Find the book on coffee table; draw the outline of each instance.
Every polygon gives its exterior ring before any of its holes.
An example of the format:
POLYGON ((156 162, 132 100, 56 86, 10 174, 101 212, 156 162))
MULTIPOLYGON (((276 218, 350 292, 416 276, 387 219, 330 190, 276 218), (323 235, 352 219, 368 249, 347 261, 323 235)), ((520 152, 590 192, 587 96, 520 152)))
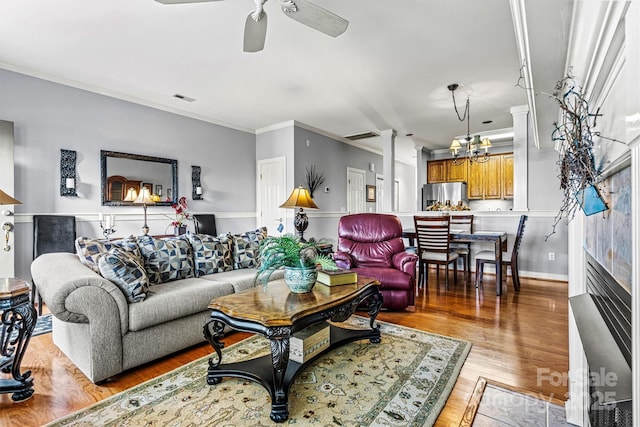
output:
POLYGON ((329 324, 324 321, 308 327, 293 334, 290 339, 290 348, 289 359, 299 363, 304 363, 316 355, 328 348, 330 344, 330 329, 329 324))
POLYGON ((317 276, 317 281, 323 284, 330 286, 357 283, 357 272, 350 270, 340 269, 338 270, 319 270, 317 276))

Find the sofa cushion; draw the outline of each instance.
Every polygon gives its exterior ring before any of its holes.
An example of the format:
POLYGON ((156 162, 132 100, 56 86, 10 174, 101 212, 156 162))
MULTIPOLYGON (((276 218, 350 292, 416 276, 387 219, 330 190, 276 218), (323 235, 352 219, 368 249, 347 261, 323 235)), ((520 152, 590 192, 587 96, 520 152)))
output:
POLYGON ((180 237, 173 237, 160 239, 145 235, 136 237, 142 254, 145 268, 151 284, 158 284, 180 279, 193 277, 193 260, 191 252, 191 247, 187 240, 180 237))
POLYGON ((259 262, 260 242, 266 238, 267 234, 267 227, 263 227, 258 229, 245 232, 241 234, 231 234, 230 238, 232 242, 233 258, 234 264, 233 268, 236 269, 253 268, 259 266, 259 262))
POLYGON ((119 247, 132 254, 137 261, 142 265, 143 261, 141 252, 135 237, 132 235, 128 237, 118 240, 111 241, 102 239, 91 238, 82 236, 77 238, 75 242, 76 252, 82 263, 98 273, 101 273, 97 262, 101 255, 108 251, 113 247, 119 247))
POLYGON ((129 305, 129 331, 138 331, 152 326, 182 318, 186 316, 208 310, 208 306, 213 298, 234 293, 231 283, 206 281, 196 278, 190 278, 182 280, 151 286, 147 293, 147 298, 142 302, 129 305))
POLYGON ((115 246, 108 251, 102 254, 98 259, 98 266, 103 277, 111 281, 119 287, 123 292, 128 302, 133 303, 139 302, 145 299, 147 290, 149 285, 149 281, 143 266, 139 262, 131 253, 119 247, 115 246))
MULTIPOLYGON (((237 293, 256 286, 255 281, 256 269, 242 269, 238 270, 235 270, 209 275, 199 277, 205 280, 223 282, 232 284, 235 292, 237 293)), ((284 270, 279 269, 273 272, 269 280, 273 280, 282 279, 284 276, 284 270)))
POLYGON ((195 275, 197 277, 210 274, 233 270, 233 259, 231 249, 231 241, 227 235, 223 235, 216 237, 204 234, 189 234, 188 239, 191 244, 193 252, 195 275))

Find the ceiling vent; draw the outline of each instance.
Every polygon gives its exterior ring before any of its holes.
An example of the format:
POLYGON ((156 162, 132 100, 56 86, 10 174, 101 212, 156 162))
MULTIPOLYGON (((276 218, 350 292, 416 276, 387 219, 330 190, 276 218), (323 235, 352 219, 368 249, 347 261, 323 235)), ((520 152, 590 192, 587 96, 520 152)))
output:
POLYGON ((173 97, 187 102, 194 102, 195 100, 196 99, 180 94, 174 94, 173 97))
POLYGON ((353 141, 370 138, 380 136, 377 133, 369 131, 370 132, 358 133, 360 134, 355 134, 344 136, 344 138, 353 141))

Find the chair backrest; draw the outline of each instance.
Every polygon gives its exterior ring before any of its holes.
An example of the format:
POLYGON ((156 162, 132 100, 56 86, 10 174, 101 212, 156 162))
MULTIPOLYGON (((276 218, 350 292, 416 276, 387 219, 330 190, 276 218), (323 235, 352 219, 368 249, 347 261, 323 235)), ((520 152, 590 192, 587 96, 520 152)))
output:
POLYGON ((440 216, 414 216, 414 221, 418 253, 419 257, 424 252, 442 253, 447 254, 450 250, 449 246, 450 240, 450 218, 447 214, 440 216))
POLYGON ((205 234, 215 236, 217 235, 215 220, 215 214, 199 214, 197 215, 193 215, 194 221, 195 230, 196 234, 205 234))
POLYGON ((33 257, 34 259, 43 254, 58 252, 64 252, 75 253, 76 225, 75 216, 51 215, 33 215, 33 257))
POLYGON ((512 265, 516 264, 516 262, 523 235, 524 234, 525 224, 528 218, 528 215, 521 215, 513 246, 511 260, 512 265))
POLYGON ((391 267, 393 255, 405 250, 402 234, 402 226, 400 220, 394 215, 386 214, 363 213, 359 214, 346 215, 340 218, 338 225, 338 240, 337 251, 349 253, 357 264, 353 267, 391 267))
POLYGON ((473 233, 473 223, 474 215, 450 215, 450 228, 453 230, 460 230, 466 233, 473 233))

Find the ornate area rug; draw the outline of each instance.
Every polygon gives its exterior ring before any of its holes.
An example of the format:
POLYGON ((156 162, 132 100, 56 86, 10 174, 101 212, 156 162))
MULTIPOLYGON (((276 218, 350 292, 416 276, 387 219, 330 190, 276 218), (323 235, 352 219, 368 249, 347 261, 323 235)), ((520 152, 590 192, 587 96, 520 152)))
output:
MULTIPOLYGON (((445 404, 471 346, 468 342, 432 334, 379 321, 381 327, 382 343, 372 345, 368 340, 352 343, 331 351, 318 358, 300 373, 290 390, 289 401, 289 418, 284 424, 328 426, 415 426, 432 425, 445 404)), ((271 407, 269 393, 255 382, 226 377, 219 385, 209 386, 206 381, 207 356, 49 424, 49 426, 274 426, 269 417, 271 407)), ((223 363, 251 358, 269 353, 269 343, 265 338, 253 336, 223 350, 223 363)), ((356 328, 367 328, 369 319, 355 316, 340 325, 356 328)))

